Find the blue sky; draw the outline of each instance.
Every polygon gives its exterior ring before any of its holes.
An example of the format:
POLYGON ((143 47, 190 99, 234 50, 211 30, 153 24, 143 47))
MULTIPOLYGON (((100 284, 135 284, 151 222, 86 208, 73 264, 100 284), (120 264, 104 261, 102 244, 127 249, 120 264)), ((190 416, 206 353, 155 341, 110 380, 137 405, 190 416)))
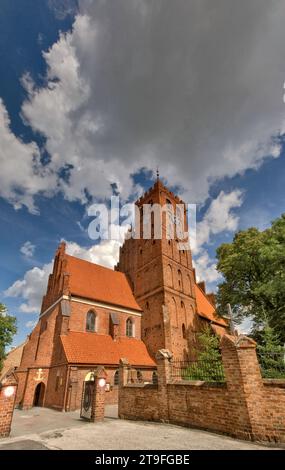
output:
POLYGON ((108 201, 115 183, 124 200, 132 200, 152 184, 157 164, 166 183, 177 190, 188 203, 198 203, 198 224, 202 241, 196 254, 196 261, 200 279, 205 278, 210 289, 214 289, 219 279, 215 271, 215 250, 220 243, 231 240, 236 230, 254 226, 264 229, 285 210, 285 169, 283 84, 285 79, 284 36, 278 0, 273 2, 271 11, 264 2, 250 1, 251 11, 231 12, 223 1, 212 12, 213 31, 193 28, 204 18, 203 11, 196 11, 192 31, 185 19, 187 6, 172 15, 165 15, 165 4, 157 2, 157 10, 144 1, 121 0, 112 9, 109 2, 34 0, 16 1, 2 0, 0 14, 0 54, 1 64, 0 95, 4 120, 0 121, 0 157, 2 177, 0 181, 0 299, 18 319, 18 331, 13 344, 23 341, 38 316, 39 303, 54 253, 61 239, 70 241, 70 253, 111 266, 117 252, 117 243, 95 247, 87 232, 89 220, 85 210, 91 202, 108 201), (215 46, 227 43, 222 58, 215 46), (234 29, 235 20, 244 30, 241 36, 234 29), (268 36, 263 24, 268 24, 274 33, 268 36), (228 26, 218 35, 219 21, 228 26), (243 20, 252 14, 251 23, 243 20))

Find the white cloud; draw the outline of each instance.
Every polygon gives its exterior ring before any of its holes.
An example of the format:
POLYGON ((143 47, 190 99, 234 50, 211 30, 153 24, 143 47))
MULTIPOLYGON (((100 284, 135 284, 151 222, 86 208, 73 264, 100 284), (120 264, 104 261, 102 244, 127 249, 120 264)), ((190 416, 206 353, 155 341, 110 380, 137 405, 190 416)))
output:
POLYGON ((49 188, 55 185, 55 180, 48 169, 43 167, 40 162, 40 152, 38 146, 34 143, 25 143, 14 135, 10 128, 10 118, 3 102, 0 97, 0 164, 1 168, 0 177, 0 195, 14 205, 15 209, 18 209, 24 205, 33 213, 37 213, 34 203, 34 196, 40 192, 48 194, 49 188))
POLYGON ((31 243, 30 241, 26 241, 20 249, 20 251, 24 256, 28 258, 32 258, 34 254, 36 246, 31 243))
POLYGON ((243 198, 243 192, 237 189, 229 193, 221 191, 216 199, 212 200, 211 204, 206 212, 202 221, 197 224, 196 244, 193 245, 193 252, 195 256, 193 261, 195 266, 198 280, 203 280, 210 283, 214 283, 221 279, 221 276, 216 269, 216 262, 212 259, 210 257, 205 247, 207 244, 211 243, 213 236, 225 232, 233 232, 237 230, 239 221, 239 216, 232 211, 242 206, 243 198))
MULTIPOLYGON (((22 115, 26 123, 46 137, 46 149, 52 160, 44 168, 39 162, 39 150, 34 143, 24 144, 11 133, 7 113, 2 109, 2 126, 5 138, 1 158, 2 173, 0 194, 18 207, 24 204, 34 212, 33 196, 41 191, 47 194, 53 194, 60 189, 67 200, 77 200, 86 203, 86 192, 95 198, 108 197, 111 193, 110 184, 116 182, 124 198, 137 191, 130 176, 143 167, 153 169, 158 165, 169 183, 179 185, 186 202, 202 202, 207 198, 209 187, 217 180, 243 173, 247 168, 258 168, 267 157, 276 158, 280 156, 279 134, 285 130, 283 94, 285 51, 283 45, 285 37, 284 23, 285 15, 283 0, 252 0, 241 7, 235 0, 219 0, 218 5, 209 0, 201 2, 182 2, 178 9, 172 0, 156 0, 155 4, 146 0, 118 0, 114 2, 79 0, 79 10, 71 32, 61 35, 56 43, 43 54, 48 69, 45 86, 37 87, 26 76, 23 82, 29 94, 22 107, 22 115), (58 178, 62 168, 68 173, 68 178, 58 178), (11 171, 16 167, 21 169, 17 172, 11 171)), ((65 14, 73 2, 50 2, 65 14)))
POLYGON ((210 259, 209 255, 206 250, 202 250, 198 257, 193 260, 193 264, 195 268, 196 272, 196 277, 198 282, 203 281, 210 283, 214 283, 221 279, 221 276, 216 269, 216 263, 210 259))
POLYGON ((103 240, 100 244, 87 248, 82 247, 74 242, 67 242, 67 253, 71 255, 109 268, 113 268, 118 261, 119 257, 119 251, 121 244, 119 241, 113 240, 103 240))
POLYGON ((29 270, 24 274, 23 278, 16 281, 3 293, 7 297, 12 297, 19 298, 23 300, 19 310, 24 313, 39 313, 42 299, 47 287, 48 277, 52 270, 52 262, 44 265, 42 268, 36 267, 29 270))
MULTIPOLYGON (((25 313, 40 313, 42 298, 46 291, 49 275, 52 271, 53 261, 50 262, 46 264, 41 268, 35 267, 27 271, 22 278, 15 281, 3 294, 7 297, 21 298, 23 302, 20 306, 20 312, 25 313)), ((120 241, 106 240, 99 245, 95 245, 88 248, 81 247, 81 246, 74 242, 67 242, 67 254, 111 268, 117 263, 119 256, 120 241)))
POLYGON ((195 251, 198 253, 202 246, 210 241, 212 235, 216 235, 225 231, 234 232, 237 228, 239 220, 238 216, 232 212, 232 210, 241 207, 243 200, 243 192, 239 188, 229 193, 221 191, 216 199, 213 199, 202 221, 197 224, 197 235, 195 251))

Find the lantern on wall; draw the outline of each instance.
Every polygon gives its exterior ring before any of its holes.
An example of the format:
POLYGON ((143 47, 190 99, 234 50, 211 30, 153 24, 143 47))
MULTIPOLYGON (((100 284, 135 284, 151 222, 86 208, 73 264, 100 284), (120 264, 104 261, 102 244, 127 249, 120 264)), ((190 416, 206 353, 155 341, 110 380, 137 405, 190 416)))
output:
POLYGON ((4 387, 3 393, 6 399, 7 398, 11 398, 15 393, 16 387, 14 386, 6 386, 8 387, 4 387))
POLYGON ((100 378, 98 382, 99 387, 104 388, 106 385, 106 379, 102 378, 100 378))

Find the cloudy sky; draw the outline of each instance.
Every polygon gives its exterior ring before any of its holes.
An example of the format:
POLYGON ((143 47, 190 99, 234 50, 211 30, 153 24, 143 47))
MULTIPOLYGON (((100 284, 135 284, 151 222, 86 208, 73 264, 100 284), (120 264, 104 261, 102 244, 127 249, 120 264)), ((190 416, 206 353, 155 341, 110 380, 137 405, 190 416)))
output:
POLYGON ((19 331, 14 343, 24 339, 38 317, 40 301, 52 263, 54 252, 61 239, 67 240, 70 253, 111 267, 116 260, 119 242, 105 240, 99 247, 88 236, 88 208, 92 202, 107 202, 115 190, 124 201, 131 201, 152 184, 157 165, 164 181, 188 202, 198 204, 198 246, 195 258, 199 276, 207 281, 210 289, 214 289, 219 279, 215 266, 215 249, 220 243, 231 240, 235 231, 254 225, 263 229, 285 210, 285 161, 284 144, 285 122, 284 84, 285 78, 285 15, 284 0, 126 0, 2 0, 0 12, 0 224, 0 268, 0 298, 18 318, 19 331))

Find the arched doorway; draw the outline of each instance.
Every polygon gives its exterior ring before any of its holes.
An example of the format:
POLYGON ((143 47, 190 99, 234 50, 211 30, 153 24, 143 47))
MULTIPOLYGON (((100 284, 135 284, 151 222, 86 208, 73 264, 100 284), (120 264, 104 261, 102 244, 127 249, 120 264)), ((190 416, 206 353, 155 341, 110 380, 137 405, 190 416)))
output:
POLYGON ((38 384, 35 390, 34 397, 34 401, 33 405, 35 406, 42 407, 43 405, 44 398, 45 392, 45 386, 42 382, 38 384))

